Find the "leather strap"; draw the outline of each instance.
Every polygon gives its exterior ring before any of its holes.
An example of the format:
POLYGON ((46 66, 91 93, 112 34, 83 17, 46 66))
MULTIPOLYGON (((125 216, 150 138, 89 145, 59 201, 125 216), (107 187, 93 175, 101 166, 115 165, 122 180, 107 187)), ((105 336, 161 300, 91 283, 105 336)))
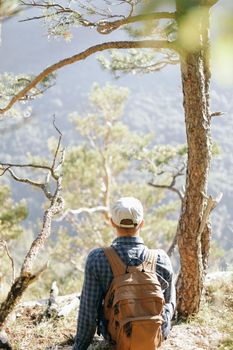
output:
POLYGON ((117 276, 124 274, 126 270, 126 266, 121 259, 117 253, 114 248, 110 247, 106 247, 104 248, 103 249, 105 254, 111 267, 114 277, 117 276))
POLYGON ((152 271, 153 272, 157 271, 156 270, 156 266, 157 262, 158 254, 157 250, 153 249, 148 249, 148 252, 147 257, 145 262, 147 263, 148 267, 148 269, 152 271))

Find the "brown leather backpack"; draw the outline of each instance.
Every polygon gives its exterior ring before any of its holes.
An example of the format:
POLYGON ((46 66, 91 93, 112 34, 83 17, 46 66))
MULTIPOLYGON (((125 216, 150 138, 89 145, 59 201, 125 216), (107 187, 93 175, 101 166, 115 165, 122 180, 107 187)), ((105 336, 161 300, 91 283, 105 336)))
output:
POLYGON ((155 272, 157 257, 156 251, 152 250, 148 250, 148 256, 145 262, 138 266, 126 266, 114 249, 110 247, 104 249, 105 254, 111 266, 114 277, 109 289, 104 300, 104 311, 105 317, 108 323, 108 331, 115 346, 114 350, 155 350, 160 346, 162 338, 161 331, 161 326, 163 319, 161 315, 164 303, 164 299, 160 284, 155 272))

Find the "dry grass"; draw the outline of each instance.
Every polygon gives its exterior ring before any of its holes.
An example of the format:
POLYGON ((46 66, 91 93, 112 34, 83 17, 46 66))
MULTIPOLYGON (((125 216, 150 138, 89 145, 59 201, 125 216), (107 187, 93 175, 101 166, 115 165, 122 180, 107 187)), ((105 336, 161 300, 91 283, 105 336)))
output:
MULTIPOLYGON (((205 301, 198 315, 191 318, 185 323, 174 325, 169 339, 163 344, 160 350, 233 350, 233 280, 227 281, 217 280, 207 286, 205 301)), ((10 321, 6 330, 9 335, 9 339, 15 350, 62 350, 71 349, 72 341, 76 331, 76 312, 72 312, 67 318, 45 320, 42 316, 46 308, 37 306, 33 308, 24 307, 18 309, 16 313, 17 317, 14 321, 10 321)), ((94 345, 91 349, 98 349, 101 347, 94 345)))
POLYGON ((77 316, 75 312, 69 315, 69 318, 47 319, 43 318, 45 307, 37 306, 32 308, 19 308, 16 313, 16 321, 10 321, 6 330, 9 335, 9 339, 15 350, 23 350, 27 349, 34 350, 43 350, 71 344, 73 343, 73 337, 76 331, 77 321, 77 316))
POLYGON ((215 325, 222 334, 222 339, 220 343, 219 350, 233 350, 233 278, 227 282, 221 281, 222 280, 216 281, 208 288, 209 293, 208 298, 209 296, 210 312, 210 317, 211 323, 215 325))

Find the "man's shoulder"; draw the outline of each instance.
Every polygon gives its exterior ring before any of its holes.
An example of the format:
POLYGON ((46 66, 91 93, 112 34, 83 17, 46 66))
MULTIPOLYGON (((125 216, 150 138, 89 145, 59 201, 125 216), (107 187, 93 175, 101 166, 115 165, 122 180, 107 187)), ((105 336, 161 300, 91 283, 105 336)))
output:
POLYGON ((157 264, 165 267, 169 270, 172 270, 171 261, 167 253, 162 249, 156 249, 157 255, 157 264))
POLYGON ((149 249, 153 251, 154 251, 157 256, 157 260, 160 261, 162 258, 162 260, 166 259, 170 259, 169 258, 166 252, 165 251, 165 250, 159 248, 157 249, 149 249))
POLYGON ((89 253, 88 256, 92 257, 93 256, 99 256, 104 254, 103 248, 101 247, 97 248, 93 248, 89 253))
POLYGON ((101 248, 95 248, 90 251, 87 257, 86 264, 89 266, 93 264, 95 265, 98 260, 99 263, 99 261, 104 259, 105 261, 105 258, 104 249, 100 247, 101 248))

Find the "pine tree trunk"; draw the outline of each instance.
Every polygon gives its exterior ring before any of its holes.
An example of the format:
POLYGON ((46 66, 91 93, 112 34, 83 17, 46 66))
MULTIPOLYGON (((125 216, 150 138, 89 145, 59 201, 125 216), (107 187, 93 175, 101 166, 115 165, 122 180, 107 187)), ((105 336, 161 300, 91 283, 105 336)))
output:
MULTIPOLYGON (((184 106, 188 153, 185 195, 183 202, 179 224, 180 230, 178 241, 181 268, 177 284, 177 293, 178 297, 177 304, 178 315, 186 317, 198 312, 203 288, 203 282, 207 265, 209 250, 209 243, 211 231, 210 226, 206 224, 203 232, 200 232, 200 226, 205 208, 207 203, 207 191, 208 179, 211 157, 211 135, 210 131, 211 121, 209 110, 209 82, 210 78, 207 52, 208 50, 208 28, 205 29, 203 36, 200 36, 200 48, 194 52, 184 53, 181 58, 181 71, 184 101, 184 106)), ((180 7, 183 1, 179 1, 180 7)), ((201 25, 200 21, 197 25, 201 25)))

